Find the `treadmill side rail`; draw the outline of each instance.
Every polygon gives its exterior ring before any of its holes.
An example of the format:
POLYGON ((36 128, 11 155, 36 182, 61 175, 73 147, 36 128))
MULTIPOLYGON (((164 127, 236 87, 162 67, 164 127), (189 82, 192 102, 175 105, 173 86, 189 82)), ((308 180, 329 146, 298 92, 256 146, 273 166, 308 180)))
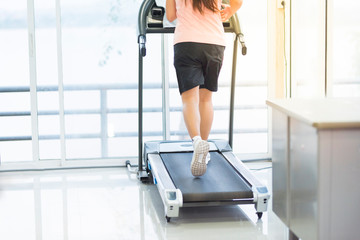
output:
POLYGON ((157 154, 148 154, 148 169, 152 172, 153 176, 153 180, 157 187, 164 205, 164 208, 166 217, 179 217, 179 208, 183 206, 183 201, 182 192, 176 188, 171 179, 165 167, 162 162, 161 157, 157 154))
POLYGON ((182 194, 180 190, 181 189, 171 190, 165 189, 165 203, 164 201, 165 213, 166 217, 178 217, 179 215, 179 208, 183 206, 183 203, 182 194))
POLYGON ((252 189, 254 194, 254 198, 255 208, 257 212, 263 212, 267 211, 267 206, 270 195, 267 190, 266 187, 253 187, 252 189))
POLYGON ((257 212, 262 212, 267 211, 267 207, 268 201, 270 197, 270 194, 266 186, 259 181, 250 171, 233 153, 234 152, 222 152, 223 155, 232 166, 244 177, 247 182, 251 185, 254 196, 255 210, 256 208, 257 212))

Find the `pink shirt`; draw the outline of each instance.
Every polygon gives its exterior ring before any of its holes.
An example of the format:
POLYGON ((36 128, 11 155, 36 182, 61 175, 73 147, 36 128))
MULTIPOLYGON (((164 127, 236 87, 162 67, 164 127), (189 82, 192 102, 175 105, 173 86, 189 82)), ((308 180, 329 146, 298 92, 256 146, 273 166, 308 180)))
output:
MULTIPOLYGON (((182 42, 193 42, 213 44, 224 46, 226 45, 225 39, 224 30, 221 19, 220 12, 215 13, 208 9, 204 7, 203 14, 201 14, 198 10, 194 10, 192 4, 192 0, 186 0, 186 5, 184 0, 176 0, 176 8, 177 22, 175 30, 174 39, 174 44, 182 42)), ((221 0, 218 1, 219 9, 221 8, 221 0)))

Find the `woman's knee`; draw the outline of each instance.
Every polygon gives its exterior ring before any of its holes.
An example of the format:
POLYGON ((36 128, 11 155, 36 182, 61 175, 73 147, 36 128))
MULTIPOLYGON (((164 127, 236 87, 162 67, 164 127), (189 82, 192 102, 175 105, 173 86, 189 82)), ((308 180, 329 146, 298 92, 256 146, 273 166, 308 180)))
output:
POLYGON ((199 98, 200 102, 212 102, 212 91, 208 90, 209 89, 202 88, 201 90, 200 88, 199 94, 199 98))
POLYGON ((195 87, 182 93, 181 96, 183 103, 185 103, 190 102, 195 103, 199 102, 199 87, 195 87))

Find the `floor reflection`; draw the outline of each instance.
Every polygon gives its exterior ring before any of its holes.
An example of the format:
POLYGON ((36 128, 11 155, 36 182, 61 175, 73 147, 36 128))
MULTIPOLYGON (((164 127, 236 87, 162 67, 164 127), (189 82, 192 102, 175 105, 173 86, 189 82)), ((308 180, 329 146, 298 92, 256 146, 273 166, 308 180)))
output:
MULTIPOLYGON (((101 168, 99 169, 83 169, 25 172, 1 173, 0 178, 0 238, 5 240, 34 239, 67 240, 90 239, 142 239, 197 239, 206 236, 207 239, 282 239, 284 228, 271 212, 264 214, 261 220, 257 219, 253 205, 188 208, 180 208, 180 217, 171 219, 170 223, 166 221, 162 201, 155 185, 151 184, 142 184, 136 179, 136 175, 129 173, 126 168, 101 168)), ((268 173, 261 172, 265 177, 264 181, 269 181, 269 170, 264 170, 268 173)))

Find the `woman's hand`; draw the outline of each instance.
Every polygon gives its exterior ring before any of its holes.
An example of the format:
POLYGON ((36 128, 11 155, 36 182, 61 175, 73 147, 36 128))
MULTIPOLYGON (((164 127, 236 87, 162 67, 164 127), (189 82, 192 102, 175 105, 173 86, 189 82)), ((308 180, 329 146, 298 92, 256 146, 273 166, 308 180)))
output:
POLYGON ((224 23, 226 21, 233 15, 231 7, 229 4, 222 4, 222 9, 220 11, 221 19, 224 23))
POLYGON ((243 0, 230 0, 230 4, 223 4, 222 3, 220 12, 221 16, 221 20, 224 22, 230 19, 231 16, 236 13, 237 10, 242 6, 243 0))

